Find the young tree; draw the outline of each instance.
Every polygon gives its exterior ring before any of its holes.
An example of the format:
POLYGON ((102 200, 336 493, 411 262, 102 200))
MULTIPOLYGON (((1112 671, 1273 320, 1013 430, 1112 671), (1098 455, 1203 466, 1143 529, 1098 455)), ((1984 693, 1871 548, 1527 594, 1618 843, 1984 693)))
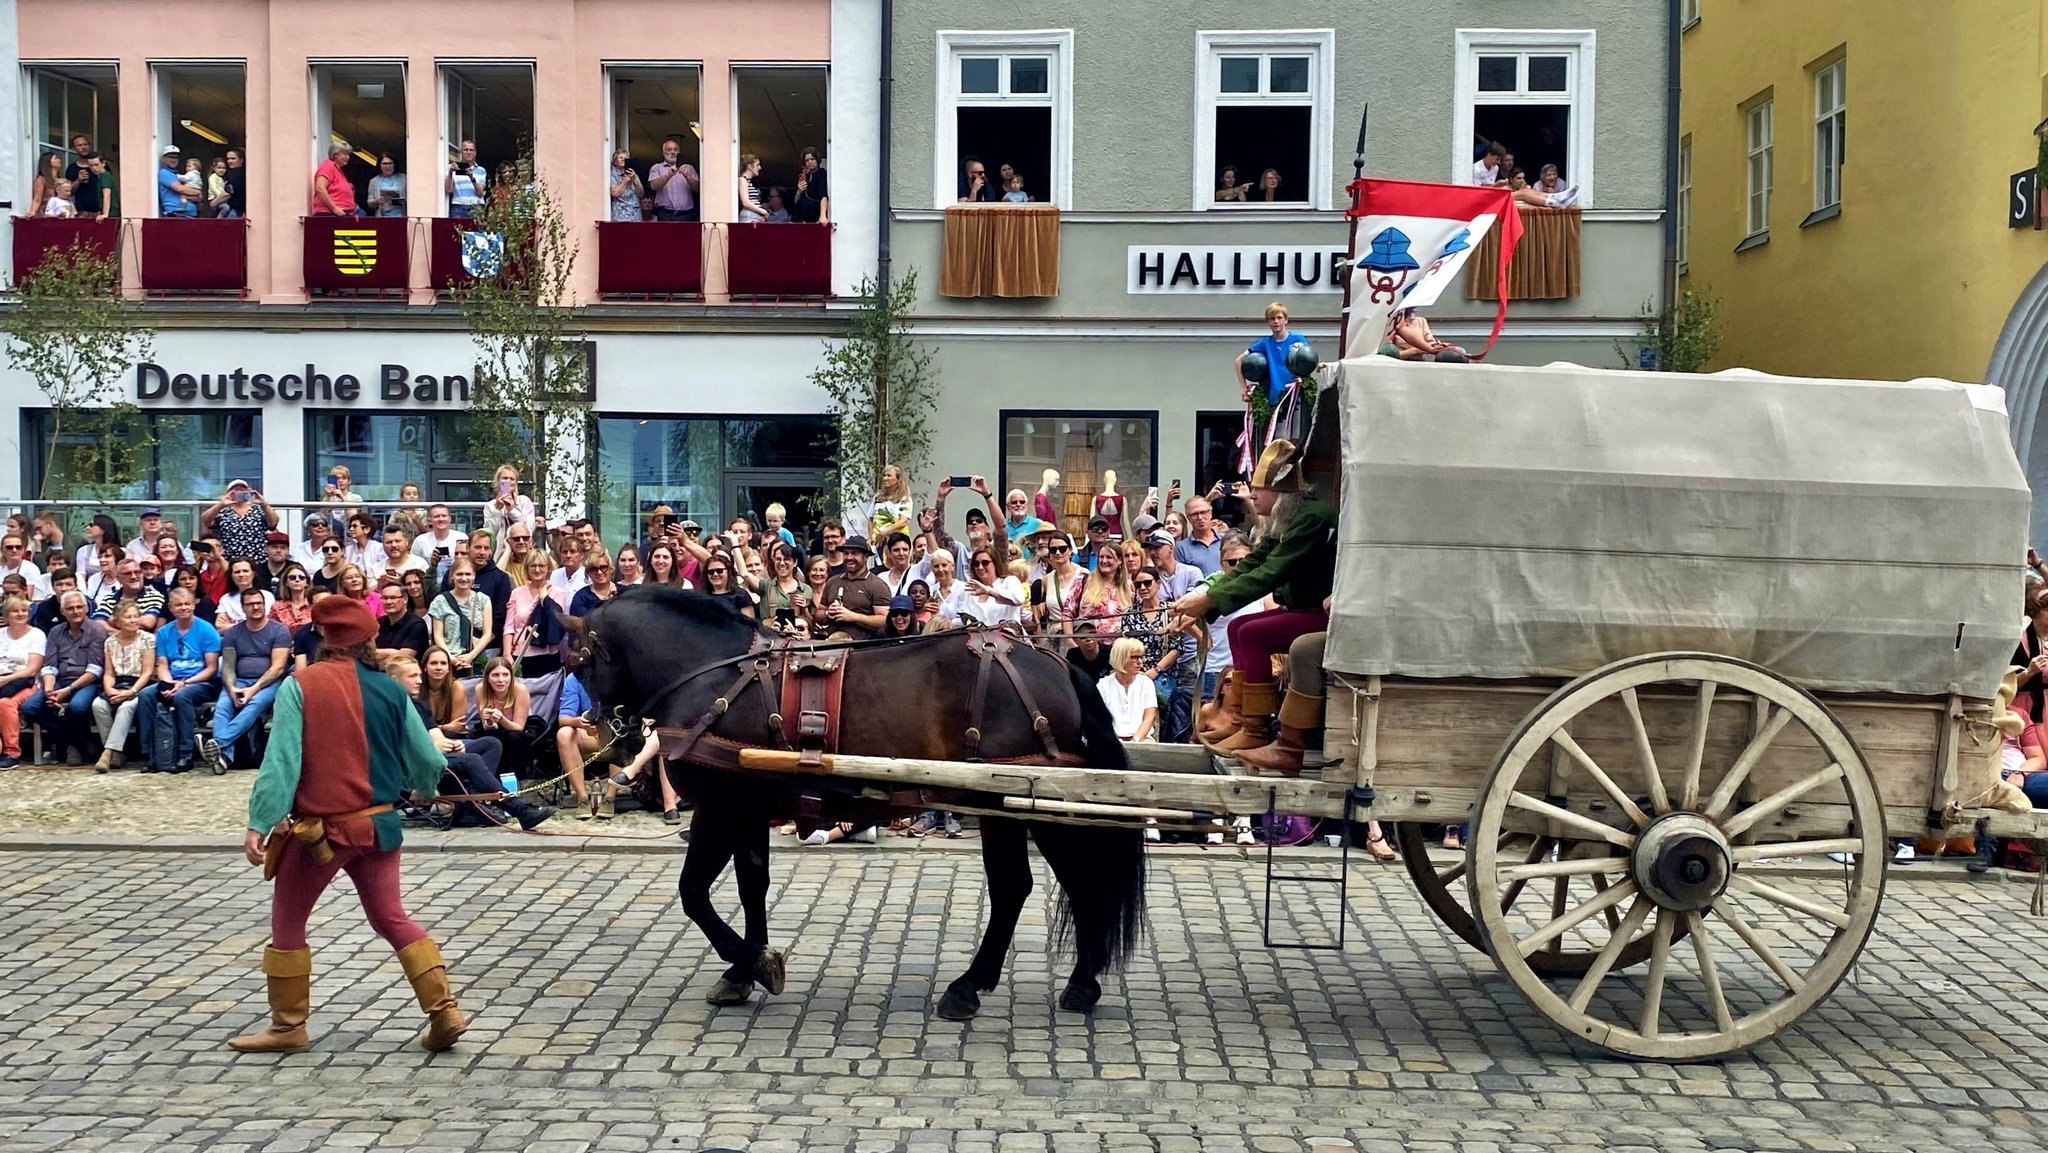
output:
POLYGON ((865 505, 879 486, 881 468, 892 462, 914 477, 927 462, 932 436, 931 415, 939 394, 930 349, 912 340, 908 318, 916 300, 916 274, 914 270, 892 285, 879 285, 872 277, 863 279, 858 291, 861 303, 843 340, 828 344, 824 363, 812 374, 812 381, 830 397, 828 412, 835 417, 838 444, 828 451, 832 488, 838 492, 844 509, 865 505))
POLYGON ((504 461, 517 464, 531 485, 533 500, 543 509, 580 504, 593 401, 587 343, 572 302, 572 277, 580 249, 558 199, 527 153, 520 158, 514 183, 495 188, 463 239, 466 279, 452 289, 478 352, 470 408, 455 438, 464 458, 488 467, 504 461))
POLYGON ((1698 373, 1713 359, 1719 345, 1718 299, 1708 291, 1687 288, 1675 302, 1668 323, 1652 304, 1645 304, 1639 314, 1642 330, 1638 340, 1638 360, 1631 360, 1617 342, 1616 348, 1624 367, 1633 367, 1647 356, 1655 358, 1652 367, 1662 371, 1698 373))
POLYGON ((132 473, 146 446, 132 434, 141 426, 139 409, 121 399, 119 382, 138 364, 153 357, 154 332, 145 326, 139 310, 120 295, 118 257, 100 254, 80 239, 67 249, 51 249, 15 286, 10 307, 0 312, 0 328, 9 361, 32 380, 49 405, 50 416, 37 497, 49 500, 60 457, 60 440, 68 425, 75 441, 81 431, 89 433, 66 458, 74 483, 101 476, 118 483, 132 473))

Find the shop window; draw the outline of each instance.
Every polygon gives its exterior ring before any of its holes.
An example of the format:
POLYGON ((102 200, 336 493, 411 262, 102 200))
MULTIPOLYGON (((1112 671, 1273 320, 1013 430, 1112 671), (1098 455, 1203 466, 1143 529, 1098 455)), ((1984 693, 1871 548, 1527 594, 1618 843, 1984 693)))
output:
POLYGON ((1183 481, 1183 499, 1204 493, 1217 481, 1239 478, 1237 439, 1243 432, 1244 418, 1242 410, 1222 412, 1202 412, 1196 414, 1196 454, 1193 474, 1183 481))
MULTIPOLYGON (((319 64, 312 68, 314 99, 314 131, 307 170, 308 190, 313 169, 327 158, 330 147, 346 143, 353 152, 346 173, 355 190, 357 203, 370 213, 378 210, 368 197, 369 181, 378 174, 380 158, 387 153, 394 158, 396 174, 406 175, 406 77, 402 64, 383 62, 319 64)), ((306 212, 305 198, 281 200, 295 215, 306 212)))
POLYGON ((1072 96, 1070 71, 1072 32, 1062 30, 1049 32, 940 32, 942 74, 935 129, 935 204, 942 208, 960 200, 964 168, 970 159, 979 161, 996 196, 1002 196, 1000 169, 1006 164, 1022 178, 1024 192, 1032 201, 1071 205, 1072 96))
POLYGON ((1126 526, 1137 516, 1148 487, 1156 485, 1157 414, 1153 412, 1041 412, 1005 411, 1000 416, 1003 454, 1000 492, 1016 488, 1035 494, 1047 468, 1060 472, 1060 527, 1078 536, 1083 532, 1094 497, 1103 491, 1107 472, 1115 471, 1117 492, 1125 497, 1126 526))
MULTIPOLYGON (((253 412, 197 413, 151 411, 105 414, 68 412, 57 422, 49 409, 23 409, 22 492, 42 492, 48 499, 197 501, 208 502, 218 499, 230 480, 243 479, 263 491, 261 414, 253 412), (59 430, 55 445, 50 441, 53 424, 59 430)), ((189 532, 202 505, 167 504, 165 515, 189 532)))
POLYGON ((31 66, 27 70, 32 102, 31 114, 35 159, 39 164, 44 156, 54 154, 61 159, 67 178, 75 177, 80 143, 101 154, 109 171, 116 171, 120 138, 117 73, 112 65, 67 65, 63 66, 31 66))
POLYGON ((758 522, 768 500, 784 504, 792 530, 802 539, 823 514, 824 466, 836 443, 831 418, 819 415, 682 418, 603 417, 598 420, 595 507, 599 531, 607 542, 644 537, 646 519, 655 507, 665 505, 677 516, 697 520, 709 532, 719 531, 733 516, 748 515, 758 522))
POLYGON ((821 67, 738 67, 732 71, 737 115, 735 144, 738 154, 759 156, 763 170, 753 179, 765 205, 773 213, 772 190, 786 212, 792 205, 804 147, 824 150, 827 126, 828 72, 821 67))
POLYGON ((153 69, 156 86, 155 131, 158 153, 165 144, 178 146, 186 163, 197 160, 202 174, 200 212, 202 216, 216 215, 209 194, 209 182, 216 160, 223 160, 229 150, 241 150, 246 142, 245 76, 241 63, 158 65, 153 69))
MULTIPOLYGON (((352 491, 370 502, 396 501, 402 485, 419 484, 428 500, 463 501, 487 499, 488 480, 503 452, 480 450, 477 445, 504 441, 494 419, 488 430, 473 423, 485 420, 464 412, 394 413, 315 411, 307 415, 308 468, 304 479, 307 494, 319 494, 325 474, 336 465, 348 467, 352 491)), ((514 425, 510 433, 515 440, 523 438, 523 430, 514 425)))
POLYGON ((1490 143, 1499 142, 1512 153, 1514 166, 1523 169, 1533 184, 1544 166, 1554 164, 1565 182, 1579 186, 1582 205, 1590 200, 1593 171, 1594 32, 1587 30, 1459 30, 1456 37, 1453 181, 1470 183, 1475 162, 1490 143))
POLYGON ((1200 86, 1194 191, 1196 209, 1282 206, 1328 208, 1330 203, 1330 96, 1333 85, 1334 32, 1198 32, 1200 86), (1230 170, 1232 190, 1250 186, 1242 198, 1221 199, 1225 169, 1230 170), (1269 200, 1265 182, 1274 181, 1269 200))

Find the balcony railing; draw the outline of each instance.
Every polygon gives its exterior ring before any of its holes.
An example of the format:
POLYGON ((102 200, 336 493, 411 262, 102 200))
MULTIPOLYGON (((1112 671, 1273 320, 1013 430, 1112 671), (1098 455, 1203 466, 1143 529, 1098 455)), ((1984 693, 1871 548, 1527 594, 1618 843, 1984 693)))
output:
POLYGON ((95 220, 75 218, 15 217, 12 221, 12 264, 16 284, 20 283, 53 252, 64 253, 80 243, 103 259, 116 260, 119 251, 121 230, 119 219, 95 220))
POLYGON ((249 222, 244 219, 147 218, 140 221, 141 249, 139 280, 144 291, 154 293, 245 293, 247 286, 247 255, 249 222))
POLYGON ((303 276, 306 290, 332 295, 363 296, 391 295, 402 299, 408 290, 410 275, 409 219, 401 217, 375 217, 367 218, 311 216, 303 218, 303 276))
POLYGON ((627 222, 601 221, 596 224, 598 240, 598 292, 603 297, 660 299, 699 298, 703 293, 703 224, 680 222, 627 222))
POLYGON ((751 223, 724 225, 728 242, 727 280, 729 293, 736 298, 812 298, 830 295, 832 226, 828 223, 751 223))
POLYGON ((946 297, 1053 298, 1059 294, 1060 238, 1060 211, 1053 204, 961 204, 945 209, 940 293, 946 297))
MULTIPOLYGON (((1578 207, 1558 209, 1518 205, 1524 230, 1509 263, 1507 295, 1509 300, 1553 300, 1575 298, 1581 289, 1581 238, 1583 215, 1578 207)), ((1498 298, 1498 261, 1500 230, 1490 228, 1467 264, 1467 299, 1492 300, 1498 298)))

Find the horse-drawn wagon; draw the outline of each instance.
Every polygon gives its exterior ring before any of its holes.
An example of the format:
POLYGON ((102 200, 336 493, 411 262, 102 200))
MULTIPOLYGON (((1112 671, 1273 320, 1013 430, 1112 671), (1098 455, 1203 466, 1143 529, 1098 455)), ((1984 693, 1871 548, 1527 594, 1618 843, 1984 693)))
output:
MULTIPOLYGON (((1400 363, 1367 357, 1327 369, 1307 452, 1309 477, 1341 505, 1337 576, 1325 661, 1328 700, 1321 776, 1257 778, 1213 772, 1203 749, 1134 745, 1130 771, 812 753, 799 771, 937 791, 992 812, 1089 823, 1281 812, 1400 823, 1408 864, 1430 908, 1563 1030, 1623 1055, 1682 1060, 1723 1055, 1770 1036, 1825 998, 1855 962, 1878 912, 1892 839, 1967 826, 1997 777, 1999 686, 2017 637, 2029 493, 2010 446, 1999 392, 1943 382, 1882 383, 1400 363), (1463 858, 1447 868, 1431 860, 1414 828, 1422 822, 1469 826, 1463 858), (1763 865, 1826 855, 1841 863, 1821 884, 1784 881, 1763 865)), ((798 753, 745 749, 737 761, 752 771, 798 771, 798 753)))

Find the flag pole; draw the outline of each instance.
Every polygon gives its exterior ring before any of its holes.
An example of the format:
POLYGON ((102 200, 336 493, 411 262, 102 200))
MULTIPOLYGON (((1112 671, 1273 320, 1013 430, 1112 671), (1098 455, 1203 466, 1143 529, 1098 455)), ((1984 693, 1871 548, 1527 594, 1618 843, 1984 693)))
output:
MULTIPOLYGON (((1355 262, 1359 199, 1365 162, 1364 156, 1369 118, 1369 103, 1362 110, 1353 164, 1354 180, 1347 189, 1350 205, 1348 216, 1347 256, 1355 262)), ((1338 359, 1343 360, 1347 354, 1349 315, 1351 304, 1351 261, 1347 261, 1342 280, 1342 300, 1338 352, 1338 359)))

